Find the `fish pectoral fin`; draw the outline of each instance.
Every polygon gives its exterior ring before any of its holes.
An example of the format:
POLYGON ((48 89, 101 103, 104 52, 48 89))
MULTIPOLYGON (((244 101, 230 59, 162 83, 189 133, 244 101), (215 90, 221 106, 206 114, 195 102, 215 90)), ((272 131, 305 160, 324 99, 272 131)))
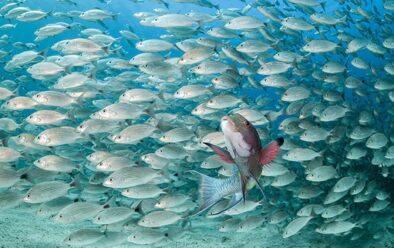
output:
POLYGON ((213 215, 218 215, 234 207, 239 204, 242 200, 242 198, 238 198, 237 195, 238 194, 233 194, 233 195, 226 207, 220 211, 216 213, 213 213, 210 215, 215 216, 213 215))
POLYGON ((274 160, 278 154, 280 149, 280 146, 284 143, 284 139, 283 138, 279 138, 272 142, 261 150, 260 155, 259 163, 262 165, 268 164, 274 160))
POLYGON ((226 150, 218 146, 208 143, 204 142, 204 144, 210 147, 215 153, 219 155, 222 160, 227 163, 234 163, 234 161, 229 152, 226 150))

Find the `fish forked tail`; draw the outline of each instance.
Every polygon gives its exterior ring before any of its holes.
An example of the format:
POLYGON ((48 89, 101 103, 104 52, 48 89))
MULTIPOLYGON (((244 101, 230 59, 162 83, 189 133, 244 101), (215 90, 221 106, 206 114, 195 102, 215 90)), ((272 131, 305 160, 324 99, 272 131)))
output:
POLYGON ((222 198, 226 196, 225 193, 219 190, 224 183, 225 185, 226 179, 213 178, 193 170, 191 170, 187 172, 189 172, 194 174, 200 176, 199 197, 200 202, 200 206, 199 208, 195 213, 189 214, 183 217, 186 218, 191 217, 197 215, 211 207, 221 200, 222 198))

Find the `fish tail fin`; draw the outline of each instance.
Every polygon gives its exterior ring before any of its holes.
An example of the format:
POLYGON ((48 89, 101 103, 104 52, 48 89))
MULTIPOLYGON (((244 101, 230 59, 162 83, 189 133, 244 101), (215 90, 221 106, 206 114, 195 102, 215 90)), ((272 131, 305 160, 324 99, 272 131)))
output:
POLYGON ((108 199, 106 203, 103 205, 102 204, 103 209, 109 208, 115 206, 116 206, 116 196, 112 196, 112 197, 108 199))
POLYGON ((196 215, 206 210, 217 203, 219 201, 225 196, 219 189, 221 184, 222 184, 224 179, 219 179, 210 177, 206 175, 200 173, 196 171, 188 171, 190 172, 199 176, 200 176, 199 196, 201 204, 198 210, 194 213, 190 215, 184 217, 188 217, 196 215))
POLYGON ((226 207, 218 212, 210 214, 212 215, 212 216, 221 214, 222 213, 234 207, 239 204, 242 200, 242 197, 239 197, 237 193, 235 194, 233 194, 233 195, 226 207))
POLYGON ((346 24, 348 16, 346 14, 338 20, 340 20, 340 23, 346 24))

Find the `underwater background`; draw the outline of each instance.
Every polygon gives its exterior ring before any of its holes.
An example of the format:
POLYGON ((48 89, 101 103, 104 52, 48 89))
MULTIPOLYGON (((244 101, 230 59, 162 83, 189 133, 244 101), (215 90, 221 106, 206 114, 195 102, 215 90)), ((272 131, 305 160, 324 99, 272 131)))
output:
POLYGON ((394 247, 394 213, 392 208, 394 149, 393 121, 394 83, 394 0, 260 0, 256 1, 180 0, 0 0, 0 140, 0 247, 325 247, 394 247), (261 163, 262 171, 258 176, 263 192, 250 181, 245 200, 224 211, 241 188, 231 191, 239 181, 240 169, 213 152, 208 143, 230 151, 229 138, 223 131, 223 117, 235 113, 244 116, 259 135, 263 154, 271 154, 270 145, 284 138, 268 163, 261 163), (57 156, 49 167, 37 161, 47 156, 57 156), (202 210, 208 194, 217 201, 202 210), (40 37, 39 30, 51 24, 56 26, 40 37), (90 10, 99 10, 88 19, 81 16, 90 10), (72 209, 74 203, 90 203, 83 208, 72 209), (140 44, 155 39, 166 43, 140 44), (159 24, 158 19, 176 14, 159 24), (141 172, 130 168, 143 168, 141 172))

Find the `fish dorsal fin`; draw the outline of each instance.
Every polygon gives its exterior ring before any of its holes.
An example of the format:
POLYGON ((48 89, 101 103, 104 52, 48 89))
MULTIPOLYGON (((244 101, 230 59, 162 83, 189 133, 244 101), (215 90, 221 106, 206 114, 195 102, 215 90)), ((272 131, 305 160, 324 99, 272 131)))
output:
POLYGON ((203 142, 205 143, 204 144, 210 147, 215 153, 219 155, 222 160, 227 163, 234 163, 234 161, 229 152, 226 150, 222 148, 212 144, 203 142))
POLYGON ((279 138, 272 142, 261 150, 260 155, 259 163, 262 165, 268 164, 274 160, 278 154, 280 149, 280 146, 283 144, 284 140, 283 138, 279 138))

